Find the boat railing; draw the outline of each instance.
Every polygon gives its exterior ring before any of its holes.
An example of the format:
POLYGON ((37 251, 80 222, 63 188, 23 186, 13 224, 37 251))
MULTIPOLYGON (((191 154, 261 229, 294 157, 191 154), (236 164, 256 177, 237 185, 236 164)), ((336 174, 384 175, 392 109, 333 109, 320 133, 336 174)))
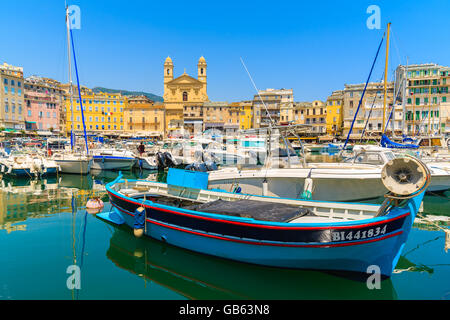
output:
POLYGON ((371 204, 361 204, 338 202, 311 201, 273 197, 267 197, 213 190, 206 190, 170 185, 163 183, 148 181, 129 181, 125 180, 114 184, 113 189, 128 197, 137 198, 141 198, 145 196, 154 195, 166 196, 183 200, 195 201, 201 203, 206 203, 218 200, 231 201, 235 201, 243 199, 286 204, 306 208, 316 215, 330 218, 339 219, 343 221, 354 220, 359 220, 373 218, 379 210, 380 206, 371 204))

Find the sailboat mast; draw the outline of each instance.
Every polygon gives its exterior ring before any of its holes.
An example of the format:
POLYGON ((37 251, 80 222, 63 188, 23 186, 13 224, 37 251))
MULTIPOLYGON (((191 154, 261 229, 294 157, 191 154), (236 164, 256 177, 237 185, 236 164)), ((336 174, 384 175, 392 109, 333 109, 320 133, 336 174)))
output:
POLYGON ((67 5, 66 8, 66 22, 67 34, 68 56, 68 65, 69 87, 70 104, 71 118, 71 144, 72 152, 74 148, 73 143, 73 124, 74 120, 73 113, 73 94, 72 75, 71 54, 71 50, 70 31, 70 27, 69 10, 67 5))
POLYGON ((405 119, 406 117, 406 107, 405 109, 406 101, 406 97, 407 89, 408 77, 407 79, 408 73, 408 57, 406 60, 406 65, 404 73, 403 81, 402 104, 402 115, 403 113, 402 120, 402 128, 403 134, 407 134, 405 119))
POLYGON ((386 52, 385 66, 384 79, 384 94, 383 113, 383 118, 382 127, 384 131, 385 125, 386 110, 387 94, 387 83, 388 67, 389 49, 390 31, 390 27, 391 23, 388 23, 387 28, 387 33, 386 52))

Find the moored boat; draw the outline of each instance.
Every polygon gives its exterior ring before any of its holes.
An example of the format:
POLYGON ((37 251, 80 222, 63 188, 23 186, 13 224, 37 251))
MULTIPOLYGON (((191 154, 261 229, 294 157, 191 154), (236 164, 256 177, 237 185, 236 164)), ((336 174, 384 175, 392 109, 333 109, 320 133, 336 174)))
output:
POLYGON ((367 272, 369 266, 377 266, 383 276, 390 276, 399 258, 430 180, 428 168, 416 159, 403 162, 397 158, 383 168, 385 185, 391 192, 381 206, 363 204, 296 200, 226 192, 222 190, 206 190, 208 173, 169 169, 167 184, 148 181, 126 180, 120 176, 106 187, 114 210, 97 216, 117 224, 125 224, 134 229, 137 236, 144 235, 193 251, 248 263, 279 267, 306 269, 349 271, 363 273, 367 272), (414 182, 395 175, 398 165, 413 166, 417 173, 412 177, 414 182))
POLYGON ((131 151, 124 150, 104 149, 98 150, 93 150, 93 160, 92 169, 109 170, 131 170, 136 161, 135 157, 131 151))
POLYGON ((92 157, 88 156, 78 153, 55 153, 52 159, 58 164, 61 169, 62 173, 74 174, 78 174, 85 175, 89 173, 92 165, 93 160, 92 157))

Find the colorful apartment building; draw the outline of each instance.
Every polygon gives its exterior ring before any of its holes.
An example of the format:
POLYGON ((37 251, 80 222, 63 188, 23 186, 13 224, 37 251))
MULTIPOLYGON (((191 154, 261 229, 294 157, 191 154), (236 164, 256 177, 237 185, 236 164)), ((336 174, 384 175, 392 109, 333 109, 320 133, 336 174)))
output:
POLYGON ((349 139, 360 139, 363 133, 369 136, 380 136, 383 131, 383 109, 384 115, 385 125, 390 114, 391 107, 393 106, 394 92, 394 82, 387 83, 387 88, 386 107, 384 110, 384 83, 380 82, 376 82, 367 84, 366 91, 362 100, 361 97, 364 90, 365 84, 346 84, 343 93, 343 136, 346 138, 353 122, 352 134, 349 139), (359 111, 357 106, 360 106, 359 111), (359 104, 361 100, 361 106, 359 104))
POLYGON ((83 118, 81 109, 81 105, 83 106, 84 122, 86 130, 90 134, 119 135, 124 131, 124 113, 127 103, 127 98, 118 93, 117 94, 100 92, 96 93, 89 89, 83 87, 81 94, 81 102, 78 94, 74 94, 72 99, 73 103, 73 111, 70 107, 71 100, 69 95, 65 96, 66 130, 69 135, 73 124, 73 130, 77 133, 83 133, 83 118))
POLYGON ((153 136, 157 137, 164 136, 165 128, 165 113, 164 106, 160 103, 156 103, 145 96, 135 96, 133 97, 129 97, 124 110, 124 132, 131 134, 133 136, 153 136))
POLYGON ((61 119, 64 99, 64 92, 57 82, 53 80, 34 76, 25 79, 25 92, 24 96, 25 106, 25 126, 27 131, 36 131, 42 134, 47 133, 47 135, 54 133, 65 132, 64 119, 61 119))
POLYGON ((305 124, 312 126, 311 133, 316 134, 322 135, 326 133, 326 105, 323 101, 316 100, 311 103, 310 108, 306 108, 305 124))
POLYGON ((254 96, 253 103, 253 107, 255 112, 257 116, 256 127, 266 127, 270 124, 275 125, 279 125, 281 120, 281 104, 289 103, 293 103, 294 101, 293 89, 267 89, 258 91, 258 94, 254 96))
POLYGON ((442 134, 450 132, 448 111, 450 100, 449 85, 450 87, 450 68, 431 63, 426 64, 418 64, 406 66, 399 66, 397 69, 397 74, 407 73, 407 82, 404 111, 404 133, 409 135, 424 134, 442 134))
POLYGON ((6 64, 0 65, 0 129, 9 131, 24 130, 25 128, 24 101, 24 87, 23 68, 6 64))

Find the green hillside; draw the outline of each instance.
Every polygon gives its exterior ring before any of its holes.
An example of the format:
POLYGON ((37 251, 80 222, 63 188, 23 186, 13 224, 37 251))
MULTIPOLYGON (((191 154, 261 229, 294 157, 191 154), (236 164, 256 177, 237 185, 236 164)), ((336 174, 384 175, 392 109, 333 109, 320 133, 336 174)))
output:
POLYGON ((125 96, 136 96, 143 95, 156 102, 163 102, 163 98, 159 96, 149 93, 137 91, 119 90, 115 89, 111 89, 100 87, 96 87, 92 89, 95 93, 101 92, 110 93, 120 93, 125 96))

